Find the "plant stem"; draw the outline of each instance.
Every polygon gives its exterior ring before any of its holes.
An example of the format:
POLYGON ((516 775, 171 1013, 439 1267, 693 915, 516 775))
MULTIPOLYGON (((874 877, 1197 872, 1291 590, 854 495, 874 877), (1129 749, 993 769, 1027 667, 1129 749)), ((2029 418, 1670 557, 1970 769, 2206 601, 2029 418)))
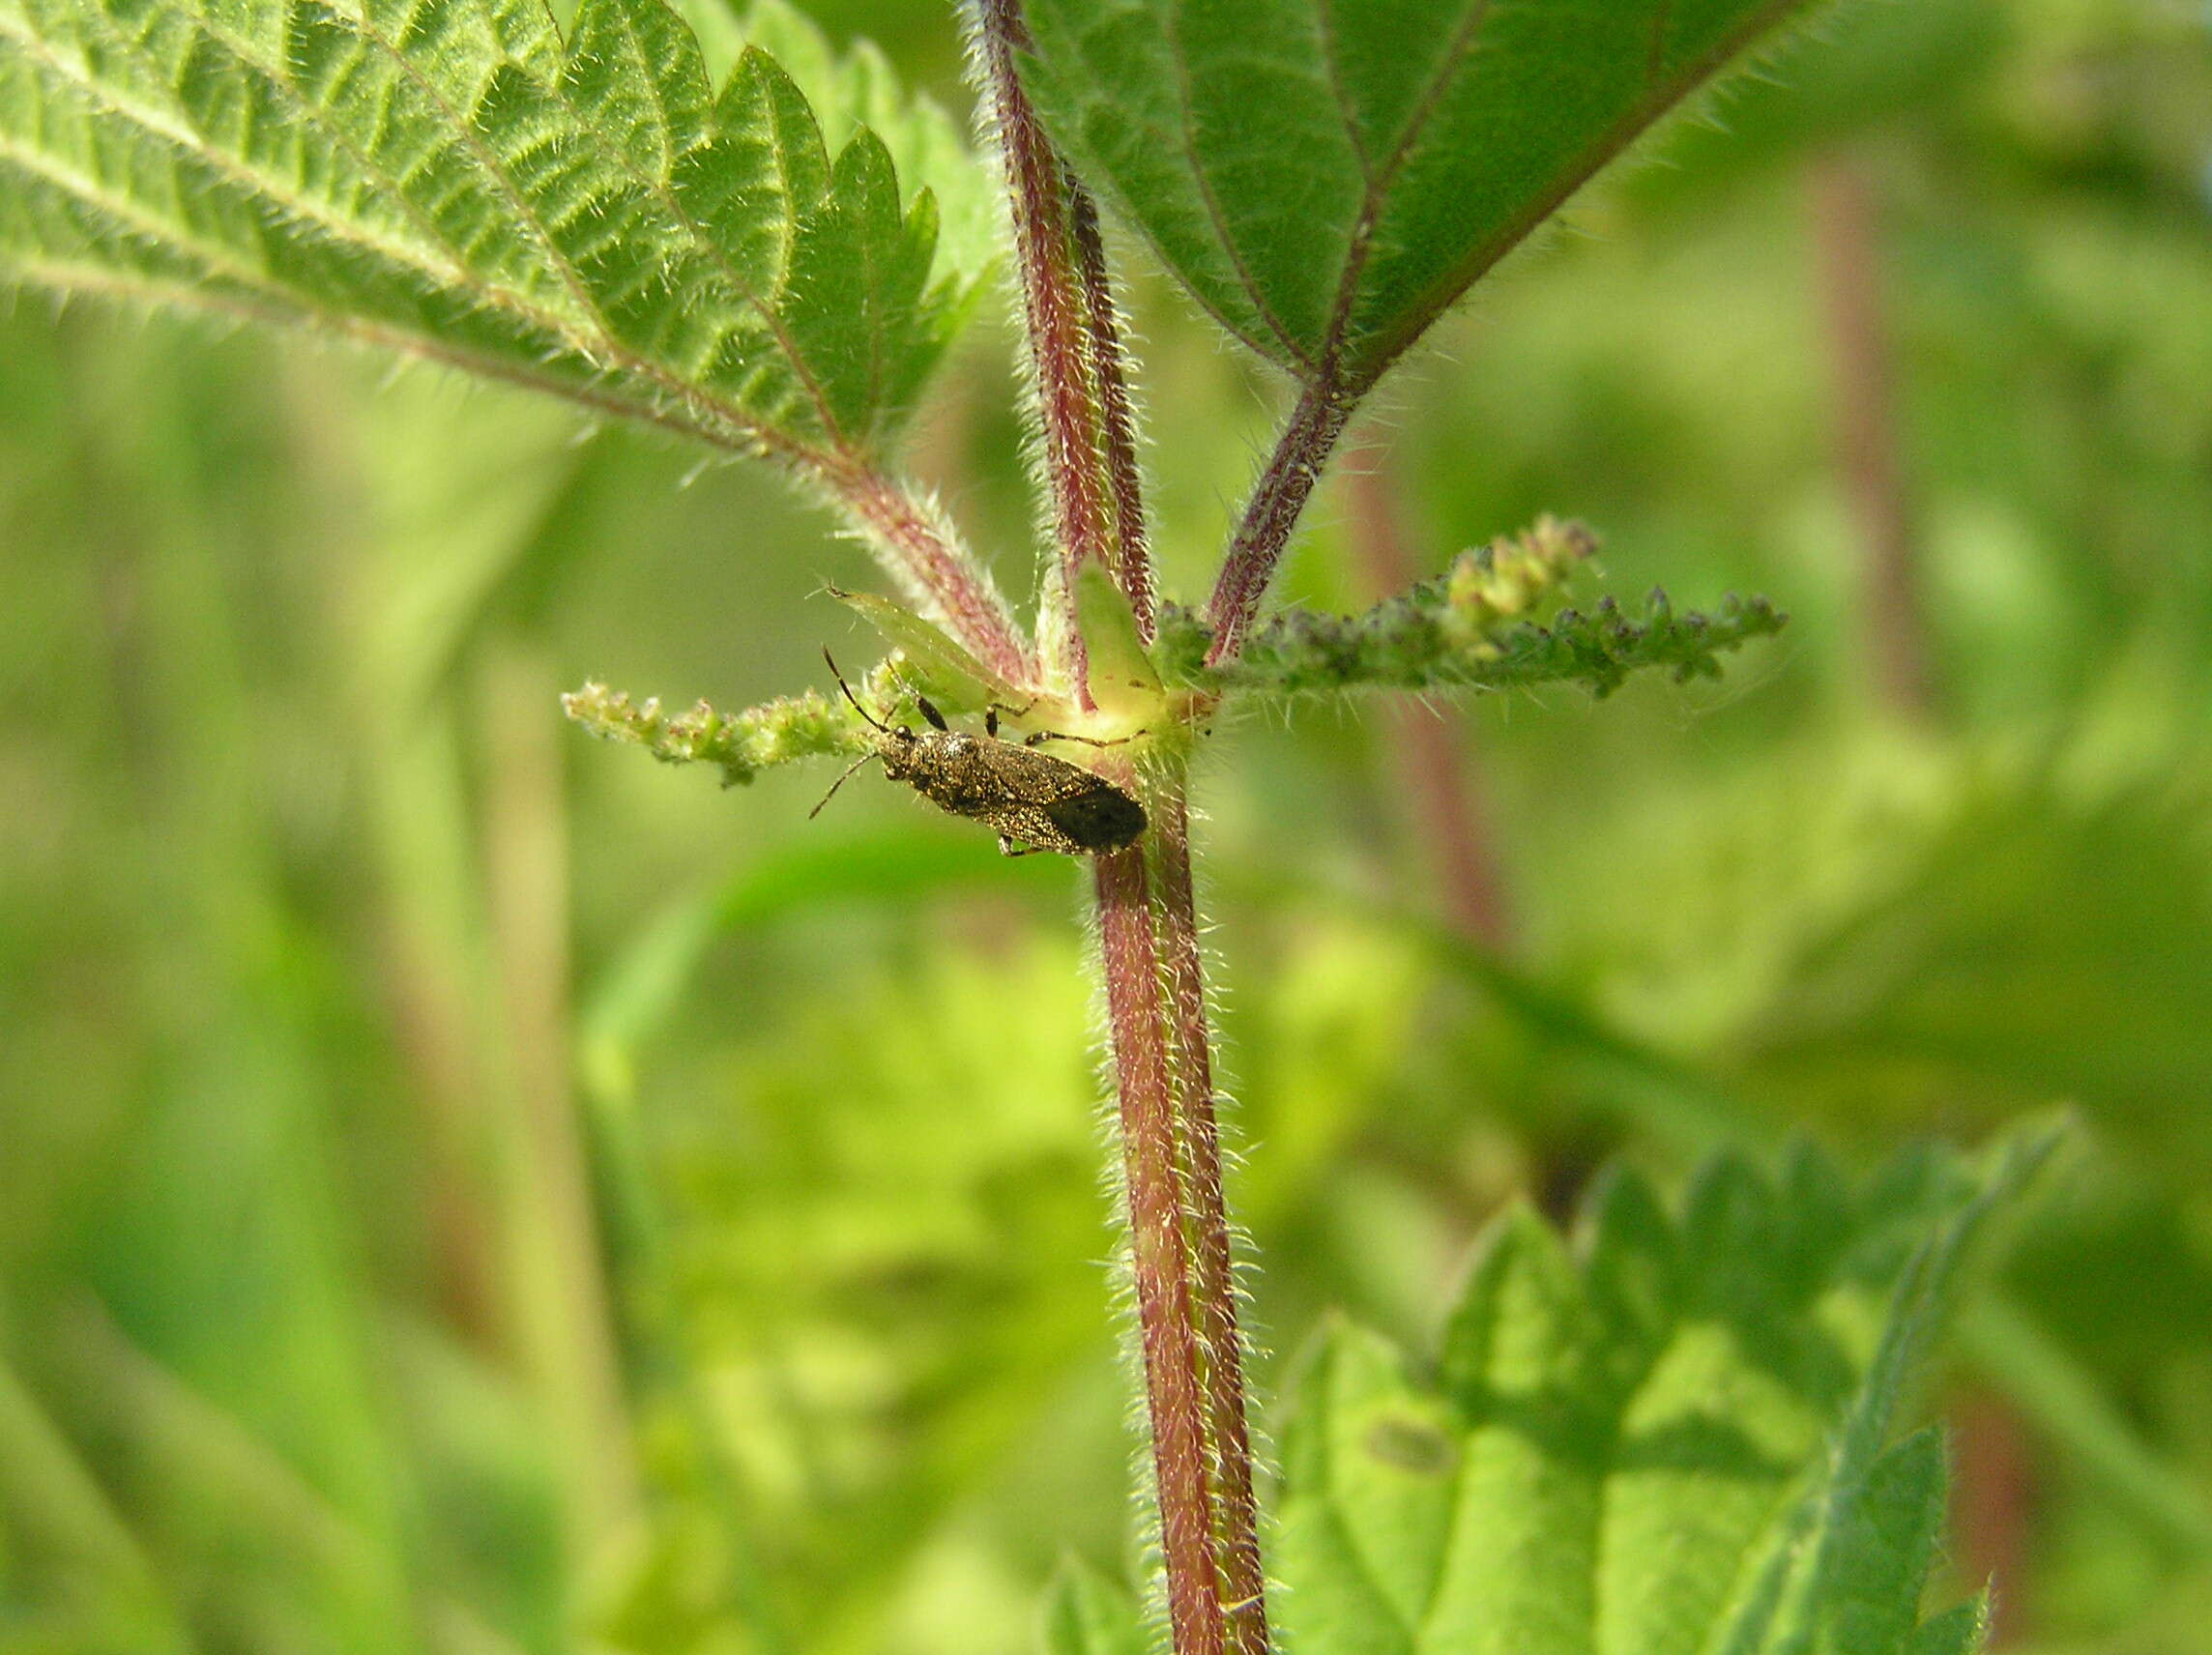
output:
POLYGON ((1205 664, 1216 667, 1237 654, 1286 544, 1349 418, 1353 399, 1340 395, 1326 379, 1304 389, 1251 496, 1218 575, 1207 615, 1213 634, 1205 664))
POLYGON ((1155 610, 1140 475, 1137 464, 1133 414, 1121 352, 1121 326, 1108 274, 1095 201, 1071 173, 1066 184, 1071 211, 1071 226, 1086 309, 1091 370, 1098 396, 1107 476, 1112 492, 1118 551, 1115 574, 1129 601, 1141 640, 1149 644, 1154 635, 1155 610))
MULTIPOLYGON (((1466 938, 1501 950, 1511 940, 1502 885, 1484 827, 1473 766, 1466 761, 1467 732, 1459 709, 1447 702, 1433 708, 1394 697, 1383 712, 1390 726, 1392 754, 1417 832, 1424 840, 1442 893, 1445 916, 1466 938)), ((1373 601, 1382 602, 1409 589, 1418 577, 1401 521, 1399 491, 1384 447, 1371 440, 1345 476, 1345 493, 1352 548, 1366 576, 1373 601)))
MULTIPOLYGON (((1145 771, 1121 762, 1117 780, 1142 791, 1151 827, 1142 843, 1095 859, 1093 873, 1161 1554, 1175 1655, 1266 1655, 1268 1641, 1229 1229, 1224 1205, 1203 970, 1197 936, 1181 764, 1178 760, 1145 771)), ((1086 562, 1100 562, 1128 599, 1142 638, 1152 637, 1155 610, 1130 401, 1095 203, 1054 152, 1015 75, 1012 53, 1027 42, 1016 0, 977 0, 975 55, 1005 164, 1046 482, 1052 493, 1065 638, 1062 657, 1073 700, 1088 703, 1085 652, 1073 610, 1075 577, 1086 562)))
POLYGON ((568 982, 568 861, 559 738, 543 711, 557 697, 558 673, 541 646, 520 640, 491 653, 485 660, 485 877, 491 945, 505 1023, 508 1105, 501 1120, 517 1342, 536 1380, 553 1440, 562 1447, 564 1538, 574 1565, 584 1567, 638 1522, 643 1500, 588 1154, 573 1089, 568 982))
POLYGON ((1225 1649, 1200 1344, 1193 1321, 1175 1102, 1170 1089, 1166 1009, 1153 921, 1153 886, 1141 844, 1095 859, 1093 875, 1118 1101, 1123 1181, 1130 1230, 1130 1261, 1136 1299, 1169 1615, 1176 1655, 1222 1655, 1225 1649))
POLYGON ((1896 432, 1894 367, 1881 300, 1878 207, 1862 162, 1836 156, 1815 165, 1810 181, 1817 255, 1835 390, 1839 457, 1847 497, 1860 531, 1867 645, 1879 692, 1893 709, 1910 718, 1927 717, 1934 708, 1935 684, 1919 586, 1917 549, 1896 432))
POLYGON ((1118 558, 1103 469, 1104 436, 1098 392, 1092 379, 1090 322, 1072 240, 1066 173, 1015 74, 1012 52, 1028 41, 1016 0, 978 0, 975 55, 1004 167, 1043 466, 1053 505, 1068 689, 1079 706, 1090 705, 1084 647, 1072 614, 1076 572, 1088 562, 1116 570, 1118 558))
POLYGON ((1953 1479, 1950 1517, 1958 1553, 1968 1578, 1989 1582, 1990 1623, 1987 1646, 1994 1650, 2021 1640, 2023 1628, 2019 1587, 2027 1580, 2028 1549, 2038 1512, 2033 1462, 2021 1419, 2003 1398, 1986 1388, 1972 1387, 1954 1402, 1950 1410, 1953 1479))
POLYGON ((1154 929, 1166 970, 1169 1069, 1182 1163, 1200 1345, 1207 1363, 1205 1393, 1207 1434, 1215 1487, 1215 1523, 1230 1649, 1237 1655, 1266 1655, 1269 1642, 1243 1379, 1243 1340, 1237 1314, 1233 1247, 1226 1210, 1202 952, 1199 944, 1183 780, 1179 773, 1150 798, 1154 929))

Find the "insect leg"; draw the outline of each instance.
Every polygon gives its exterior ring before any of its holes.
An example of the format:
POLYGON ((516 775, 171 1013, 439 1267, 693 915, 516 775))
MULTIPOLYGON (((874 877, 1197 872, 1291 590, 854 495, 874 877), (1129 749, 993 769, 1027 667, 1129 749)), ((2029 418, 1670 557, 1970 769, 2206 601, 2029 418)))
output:
POLYGON ((1038 847, 1017 843, 1009 834, 1000 833, 998 840, 999 849, 1002 855, 1008 857, 1022 857, 1038 853, 1038 847))
POLYGON ((1049 731, 1038 731, 1025 737, 1021 744, 1027 747, 1033 747, 1047 741, 1057 740, 1076 742, 1101 748, 1124 744, 1150 732, 1141 730, 1129 736, 1112 739, 1098 739, 1078 735, 1049 731))

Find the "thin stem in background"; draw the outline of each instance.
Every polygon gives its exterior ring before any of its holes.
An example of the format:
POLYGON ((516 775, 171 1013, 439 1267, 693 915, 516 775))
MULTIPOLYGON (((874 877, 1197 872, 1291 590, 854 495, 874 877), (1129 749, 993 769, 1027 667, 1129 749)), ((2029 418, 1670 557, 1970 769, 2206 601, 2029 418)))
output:
MULTIPOLYGON (((1469 762, 1466 721, 1457 708, 1447 703, 1431 709, 1403 697, 1392 697, 1385 709, 1389 747, 1415 828, 1441 885, 1446 918, 1468 939, 1498 950, 1507 945, 1511 930, 1503 889, 1480 802, 1475 767, 1469 762)), ((1348 469, 1344 484, 1352 547, 1374 601, 1381 602, 1408 590, 1419 576, 1406 543, 1394 473, 1382 444, 1370 443, 1348 469)))
POLYGON ((1243 1374, 1245 1350, 1237 1311, 1233 1242, 1227 1216, 1212 1069, 1208 1000, 1198 935, 1183 778, 1179 776, 1150 798, 1158 945, 1166 972, 1169 1071, 1181 1149, 1199 1337, 1206 1360, 1205 1401, 1228 1647, 1237 1655, 1265 1655, 1270 1647, 1243 1374))
POLYGON ((975 50, 1004 167, 1044 472, 1053 506, 1068 688, 1079 706, 1090 705, 1084 647, 1072 614, 1077 571, 1091 562, 1121 574, 1102 462, 1104 447, 1099 399, 1091 375, 1091 336, 1072 239, 1065 171, 1016 76, 1012 53, 1028 42, 1016 0, 979 0, 975 50))
POLYGON ((1140 845, 1095 858, 1093 876, 1118 1100, 1123 1183, 1130 1228, 1130 1250, 1170 1623, 1176 1655, 1223 1655, 1225 1647, 1206 1414, 1183 1225, 1184 1196, 1164 1031, 1167 1026, 1145 849, 1140 845))
POLYGON ((1207 615, 1213 634, 1205 664, 1216 667, 1239 652, 1283 551, 1349 418, 1352 401, 1333 393, 1325 384, 1303 391, 1249 500, 1218 575, 1207 615))
POLYGON ((485 665, 485 864, 489 924, 506 1040, 506 1089, 512 1104, 502 1147, 519 1343, 538 1388, 548 1437, 562 1448, 565 1535, 574 1566, 587 1571, 614 1538, 635 1525, 643 1507, 595 1201, 570 1066, 568 842, 559 734, 542 711, 557 698, 561 676, 541 651, 518 644, 495 651, 485 665))
POLYGON ((2026 1579, 2029 1545, 2036 1505, 2032 1460, 2020 1417, 2004 1398, 1979 1387, 1967 1390, 1951 1408, 1953 1476, 1951 1511, 1958 1562, 1965 1579, 1986 1582, 1990 1589, 1990 1626, 1986 1647, 1994 1650, 2019 1641, 2023 1628, 2017 1589, 2026 1579))
POLYGON ((1862 582, 1868 648, 1877 687, 1891 707, 1911 717, 1924 717, 1933 711, 1935 689, 1927 627, 1918 587, 1918 561, 1911 513, 1898 450, 1894 363, 1881 300, 1879 226, 1873 189, 1860 161, 1835 156, 1815 165, 1809 183, 1819 282, 1836 395, 1837 439, 1845 488, 1863 544, 1862 582))

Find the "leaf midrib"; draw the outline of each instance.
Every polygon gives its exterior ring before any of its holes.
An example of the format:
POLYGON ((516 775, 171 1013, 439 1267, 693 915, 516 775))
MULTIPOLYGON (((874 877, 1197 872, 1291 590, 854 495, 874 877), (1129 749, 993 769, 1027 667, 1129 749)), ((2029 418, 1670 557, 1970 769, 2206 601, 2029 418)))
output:
MULTIPOLYGON (((1603 1557, 1612 1484, 1617 1472, 1622 1424, 1632 1413, 1667 1356, 1676 1348, 1690 1320, 1677 1315, 1630 1381, 1620 1389, 1618 1404, 1607 1412, 1608 1441, 1599 1462, 1592 1524, 1585 1548, 1593 1567, 1589 1620, 1583 1646, 1593 1655, 1600 1655, 1598 1639, 1603 1620, 1603 1557)), ((1467 1456, 1463 1450, 1454 1461, 1443 1542, 1438 1553, 1439 1565, 1418 1621, 1411 1623, 1391 1608, 1392 1618, 1405 1630, 1410 1650, 1418 1655, 1430 1649, 1434 1622, 1463 1508, 1467 1456)), ((1772 1522, 1771 1512, 1735 1557, 1729 1572, 1731 1581, 1738 1580, 1772 1522)), ((1357 1561, 1363 1578, 1376 1587, 1377 1601, 1390 1605, 1363 1553, 1354 1543, 1347 1548, 1357 1561)), ((1703 1630, 1700 1647, 1726 1619, 1724 1593, 1722 1615, 1703 1630)), ((1773 1502, 1776 1511, 1789 1502, 1786 1482, 1773 1502)), ((1339 1520, 1332 1500, 1331 1521, 1339 1520)))
MULTIPOLYGON (((1324 373, 1333 377, 1384 195, 1412 154, 1419 135, 1490 15, 1490 0, 1472 0, 1460 27, 1415 104, 1402 133, 1378 170, 1365 156, 1353 110, 1345 100, 1333 57, 1328 60, 1329 81, 1353 152, 1359 158, 1364 184, 1361 205, 1352 234, 1324 338, 1322 360, 1324 373)), ((1315 0, 1317 15, 1326 17, 1330 0, 1315 0)), ((1324 51, 1332 31, 1323 28, 1324 51)))
MULTIPOLYGON (((1484 274, 1517 247, 1664 113, 1714 74, 1790 12, 1802 9, 1810 0, 1773 0, 1750 14, 1707 52, 1688 61, 1676 75, 1656 86, 1647 68, 1644 96, 1600 134, 1570 165, 1559 169, 1552 187, 1443 274, 1405 309, 1406 320, 1396 329, 1378 336, 1381 341, 1367 369, 1346 389, 1350 394, 1363 393, 1417 340, 1431 323, 1484 274)), ((1660 0, 1656 18, 1661 29, 1672 16, 1673 0, 1660 0)))

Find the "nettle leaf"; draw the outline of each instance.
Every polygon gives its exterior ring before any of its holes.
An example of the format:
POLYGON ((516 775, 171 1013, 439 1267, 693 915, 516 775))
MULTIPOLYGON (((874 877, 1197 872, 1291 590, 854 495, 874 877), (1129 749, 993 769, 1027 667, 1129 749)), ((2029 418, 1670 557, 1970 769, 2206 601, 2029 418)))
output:
MULTIPOLYGON (((823 463, 878 450, 945 346, 983 271, 975 236, 940 257, 938 202, 927 189, 903 196, 890 147, 841 110, 850 137, 832 154, 800 88, 765 52, 746 48, 717 88, 692 33, 661 0, 583 0, 565 42, 541 0, 0 0, 0 281, 217 306, 256 317, 307 323, 545 388, 737 448, 823 463)), ((958 172, 940 135, 900 130, 895 141, 939 179, 958 172)), ((907 117, 877 69, 848 100, 893 127, 907 117)))
POLYGON ((1977 1609, 1922 1621, 1918 1606, 1937 1545, 1944 1482, 1940 1447, 1927 1432, 1889 1446, 1888 1424, 1970 1234, 2044 1154, 2042 1144, 2008 1150, 1978 1189, 1957 1167, 1924 1158, 1854 1195, 1818 1154, 1795 1152, 1774 1179, 1731 1157, 1709 1166, 1674 1216, 1636 1176, 1614 1177, 1591 1203, 1579 1261, 1540 1218, 1517 1211, 1496 1226, 1447 1323, 1434 1373, 1418 1373, 1383 1340, 1349 1326, 1331 1331, 1307 1362, 1283 1441, 1285 1483, 1275 1555, 1285 1646, 1295 1655, 1964 1655, 1980 1638, 1977 1609))
MULTIPOLYGON (((998 257, 1000 209, 989 169, 977 164, 959 124, 930 99, 907 91, 880 49, 863 38, 839 54, 812 18, 781 0, 753 0, 736 38, 768 53, 801 89, 822 127, 830 150, 840 149, 862 128, 877 134, 889 152, 900 179, 911 189, 927 189, 936 198, 940 215, 940 252, 952 270, 977 274, 987 271, 998 257)), ((697 27, 703 13, 729 18, 724 0, 685 0, 683 10, 697 27)))
POLYGON ((1247 344, 1310 384, 1357 394, 1467 288, 1655 119, 1706 80, 1800 0, 1030 0, 1025 10, 1035 46, 1024 73, 1051 129, 1086 177, 1109 190, 1201 304, 1247 344))

